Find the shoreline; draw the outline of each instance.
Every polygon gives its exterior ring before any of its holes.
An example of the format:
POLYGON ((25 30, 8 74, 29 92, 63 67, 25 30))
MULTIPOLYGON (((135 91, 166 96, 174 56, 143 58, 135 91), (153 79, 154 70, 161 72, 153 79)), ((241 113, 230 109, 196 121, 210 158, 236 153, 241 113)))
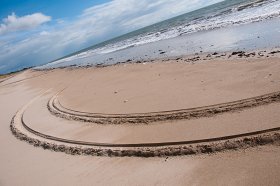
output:
POLYGON ((232 50, 224 52, 205 52, 207 53, 202 52, 186 55, 182 55, 170 57, 162 57, 154 59, 146 60, 137 60, 129 59, 125 61, 117 62, 113 64, 100 63, 88 65, 71 65, 58 67, 42 68, 40 66, 31 68, 32 70, 39 71, 48 71, 58 69, 71 69, 82 68, 80 69, 87 68, 100 68, 129 64, 149 63, 158 62, 166 62, 170 61, 181 62, 193 63, 194 62, 208 62, 208 61, 220 59, 220 60, 253 59, 265 58, 270 57, 279 57, 280 55, 280 47, 274 47, 272 48, 266 48, 254 50, 232 50))
POLYGON ((104 54, 96 54, 76 59, 74 58, 69 61, 62 61, 58 63, 56 62, 43 65, 39 68, 50 67, 55 67, 76 65, 89 66, 100 64, 107 64, 105 65, 114 64, 120 62, 127 62, 128 60, 135 61, 149 61, 161 58, 176 58, 176 56, 189 55, 202 52, 207 53, 213 53, 217 52, 222 53, 228 51, 253 51, 255 50, 279 48, 279 43, 277 42, 280 38, 278 33, 279 27, 278 27, 280 19, 273 19, 264 21, 247 24, 199 32, 191 34, 168 39, 124 49, 110 53, 104 54), (268 33, 267 27, 271 28, 268 33), (252 34, 250 30, 256 31, 252 34))
MULTIPOLYGON (((98 185, 119 185, 123 186, 144 185, 150 186, 160 185, 253 186, 275 186, 280 184, 280 11, 280 0, 230 0, 226 1, 214 0, 206 3, 192 2, 166 3, 159 0, 152 2, 145 1, 132 4, 121 2, 97 2, 80 4, 81 12, 70 12, 62 21, 57 19, 63 12, 56 16, 55 10, 37 5, 38 13, 27 15, 16 15, 16 11, 3 20, 4 29, 2 57, 0 70, 0 186, 13 185, 31 186, 36 185, 98 185), (90 46, 108 37, 112 39, 90 46), (161 22, 156 20, 174 17, 161 22), (152 22, 156 24, 144 27, 152 22), (187 11, 203 7, 194 11, 187 11)), ((30 10, 36 9, 35 3, 30 10)), ((26 6, 17 7, 26 9, 26 6)))

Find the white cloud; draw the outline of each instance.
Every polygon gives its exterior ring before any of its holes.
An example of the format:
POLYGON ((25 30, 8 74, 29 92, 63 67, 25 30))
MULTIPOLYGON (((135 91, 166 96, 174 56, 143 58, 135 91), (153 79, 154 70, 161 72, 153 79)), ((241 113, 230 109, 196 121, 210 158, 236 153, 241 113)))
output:
POLYGON ((109 20, 115 23, 119 23, 121 27, 122 26, 126 26, 125 29, 129 29, 129 27, 135 29, 155 23, 172 17, 177 16, 190 11, 215 3, 222 1, 223 0, 192 0, 194 1, 186 0, 155 0, 152 2, 149 0, 141 0, 143 1, 135 0, 114 0, 102 5, 91 7, 85 10, 81 16, 85 19, 90 18, 91 23, 97 23, 101 22, 106 23, 106 20, 109 20))
POLYGON ((2 34, 16 31, 25 30, 29 29, 34 28, 42 24, 51 20, 51 16, 47 16, 41 13, 36 13, 29 15, 28 15, 21 17, 17 17, 15 13, 11 13, 13 14, 6 16, 8 17, 3 19, 3 23, 0 26, 0 34, 2 34))
POLYGON ((46 31, 43 31, 39 33, 41 36, 45 36, 50 34, 50 33, 46 31))

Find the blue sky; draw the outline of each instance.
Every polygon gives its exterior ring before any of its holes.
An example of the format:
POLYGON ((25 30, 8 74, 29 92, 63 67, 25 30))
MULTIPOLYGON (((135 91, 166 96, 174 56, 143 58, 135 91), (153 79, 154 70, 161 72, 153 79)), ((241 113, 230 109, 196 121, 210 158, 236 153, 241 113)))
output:
POLYGON ((25 67, 42 64, 89 46, 140 28, 184 13, 221 1, 220 0, 140 0, 66 0, 0 0, 0 73, 4 73, 20 69, 25 67))
POLYGON ((51 15, 53 19, 61 19, 65 18, 68 19, 75 18, 76 15, 78 15, 85 9, 92 6, 108 2, 110 0, 1 0, 0 5, 1 3, 0 10, 0 18, 1 20, 6 17, 13 12, 15 12, 18 16, 22 16, 34 13, 35 12, 40 12, 46 15, 51 15))

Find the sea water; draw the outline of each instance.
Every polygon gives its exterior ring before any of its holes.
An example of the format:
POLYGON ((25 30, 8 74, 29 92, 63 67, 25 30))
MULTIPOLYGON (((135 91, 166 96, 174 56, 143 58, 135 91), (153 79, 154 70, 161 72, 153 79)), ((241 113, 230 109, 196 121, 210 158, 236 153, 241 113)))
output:
POLYGON ((247 50, 271 47, 279 47, 280 43, 280 0, 228 0, 188 13, 135 31, 90 47, 64 57, 42 66, 38 68, 50 68, 74 65, 82 66, 83 65, 108 64, 113 64, 119 62, 143 60, 184 55, 200 52, 225 51, 236 50, 247 50))

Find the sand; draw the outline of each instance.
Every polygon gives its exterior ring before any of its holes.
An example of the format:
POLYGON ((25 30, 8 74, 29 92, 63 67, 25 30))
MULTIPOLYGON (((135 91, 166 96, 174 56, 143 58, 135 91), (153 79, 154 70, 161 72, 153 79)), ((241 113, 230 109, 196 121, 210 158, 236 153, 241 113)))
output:
POLYGON ((78 80, 73 81, 70 86, 61 93, 59 99, 62 105, 68 108, 85 112, 115 114, 154 112, 198 107, 233 101, 278 91, 279 87, 275 86, 280 76, 278 72, 279 66, 279 59, 268 59, 270 60, 249 61, 245 63, 237 61, 229 63, 222 61, 213 61, 210 63, 191 64, 179 63, 155 63, 142 65, 136 64, 123 65, 94 70, 90 69, 78 80), (88 84, 80 83, 87 81, 88 84))
MULTIPOLYGON (((28 70, 18 74, 0 83, 0 136, 1 152, 0 185, 161 185, 278 185, 280 181, 278 176, 280 172, 279 143, 279 138, 274 136, 272 140, 257 142, 256 139, 266 140, 278 132, 279 129, 254 135, 249 134, 279 127, 280 115, 280 103, 277 97, 270 96, 268 102, 265 98, 255 100, 248 106, 242 107, 249 102, 240 101, 280 91, 280 65, 278 55, 267 57, 223 58, 186 62, 184 57, 179 60, 159 60, 152 63, 144 63, 122 64, 100 68, 70 68, 41 71, 28 70), (56 150, 61 152, 55 152, 48 147, 39 148, 18 139, 13 135, 10 129, 10 122, 15 115, 15 122, 13 126, 20 132, 33 139, 46 143, 64 145, 68 148, 98 148, 90 145, 77 146, 73 143, 66 144, 60 141, 53 140, 44 137, 49 136, 57 138, 92 143, 111 144, 107 147, 97 147, 102 149, 123 150, 144 150, 148 148, 122 147, 109 147, 116 144, 146 144, 220 138, 227 136, 245 135, 237 138, 229 138, 230 142, 238 140, 240 145, 231 150, 226 146, 219 150, 214 146, 217 152, 211 153, 200 150, 191 155, 176 154, 172 153, 160 157, 156 155, 156 149, 163 147, 149 147, 155 157, 108 157, 107 151, 99 157, 95 155, 72 155, 62 150, 56 150), (153 117, 153 113, 193 109, 205 109, 212 105, 221 104, 228 105, 234 101, 238 102, 239 106, 234 109, 207 115, 199 115, 192 117, 158 120, 142 123, 120 120, 116 123, 95 123, 91 121, 86 122, 70 117, 65 117, 51 113, 47 104, 55 96, 65 110, 58 111, 69 115, 81 113, 94 119, 102 117, 126 117, 143 115, 153 117), (29 131, 24 127, 22 121, 31 129, 44 135, 40 136, 29 131)), ((215 144, 225 144, 227 140, 215 140, 215 144)), ((168 149, 178 148, 178 146, 168 146, 168 149)), ((209 147, 214 144, 204 142, 209 147)), ((181 143, 180 148, 185 145, 181 143)))

